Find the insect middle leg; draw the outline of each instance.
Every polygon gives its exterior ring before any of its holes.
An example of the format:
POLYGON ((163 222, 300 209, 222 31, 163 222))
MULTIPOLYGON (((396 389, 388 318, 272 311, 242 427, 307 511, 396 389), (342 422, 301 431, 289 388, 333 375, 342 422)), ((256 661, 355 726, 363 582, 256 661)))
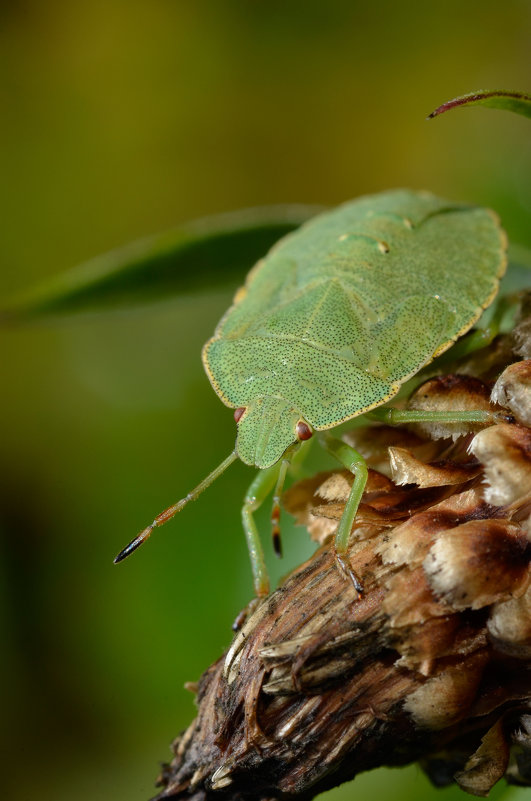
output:
POLYGON ((365 461, 360 453, 342 441, 333 437, 326 432, 319 437, 323 447, 354 475, 354 481, 336 532, 334 545, 336 562, 345 576, 350 579, 359 598, 363 591, 363 585, 352 569, 348 561, 347 553, 350 535, 352 528, 366 484, 368 475, 368 469, 365 461))
POLYGON ((242 521, 248 547, 253 575, 255 594, 259 597, 265 597, 269 592, 269 580, 265 563, 263 550, 258 531, 252 514, 260 507, 275 485, 281 468, 281 461, 268 468, 259 470, 247 491, 242 509, 242 521))
POLYGON ((282 557, 282 543, 280 533, 280 506, 282 493, 288 469, 291 463, 292 457, 296 451, 294 448, 290 448, 284 455, 281 461, 277 479, 273 496, 273 501, 271 518, 273 547, 275 553, 277 557, 282 557))

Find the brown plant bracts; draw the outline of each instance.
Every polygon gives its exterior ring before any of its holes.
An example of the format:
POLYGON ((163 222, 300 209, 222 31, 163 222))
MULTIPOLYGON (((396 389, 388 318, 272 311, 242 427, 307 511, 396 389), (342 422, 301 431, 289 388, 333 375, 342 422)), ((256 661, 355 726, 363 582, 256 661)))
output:
POLYGON ((461 366, 467 374, 439 376, 422 385, 410 400, 410 407, 479 408, 492 400, 507 409, 517 422, 496 425, 472 435, 449 429, 393 429, 383 426, 358 429, 348 436, 372 467, 347 554, 366 591, 358 602, 336 566, 329 544, 348 496, 353 476, 344 472, 324 473, 295 485, 285 496, 285 506, 322 546, 269 597, 250 606, 247 619, 226 655, 205 672, 198 685, 198 717, 174 744, 174 760, 162 770, 158 799, 193 799, 197 801, 286 798, 305 799, 379 765, 400 765, 419 760, 437 786, 456 781, 463 790, 482 797, 502 776, 515 783, 531 785, 531 601, 530 570, 531 452, 529 362, 514 362, 512 341, 521 346, 523 323, 515 339, 498 341, 494 348, 461 366), (493 389, 489 378, 501 373, 493 389))

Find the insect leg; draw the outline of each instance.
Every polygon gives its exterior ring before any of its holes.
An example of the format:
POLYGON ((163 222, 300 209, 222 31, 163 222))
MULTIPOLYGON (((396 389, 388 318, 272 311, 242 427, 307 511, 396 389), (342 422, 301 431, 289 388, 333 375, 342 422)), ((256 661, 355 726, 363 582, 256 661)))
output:
POLYGON ((262 546, 257 528, 252 514, 259 508, 275 484, 280 470, 282 462, 278 462, 274 465, 259 471, 247 491, 242 509, 242 520, 251 562, 255 592, 258 597, 265 597, 269 592, 269 579, 267 574, 262 546))
POLYGON ((420 410, 406 410, 389 407, 381 407, 366 413, 367 418, 392 425, 398 425, 404 423, 426 422, 453 423, 469 423, 492 424, 503 422, 513 422, 512 416, 504 412, 483 410, 450 411, 420 410))
POLYGON ((319 437, 324 448, 332 455, 347 469, 354 474, 354 481, 336 533, 334 546, 336 561, 342 572, 351 580, 356 592, 359 598, 363 590, 363 586, 349 564, 347 557, 347 551, 351 531, 362 496, 367 482, 368 470, 364 459, 356 450, 342 441, 333 437, 326 432, 319 437))
POLYGON ((273 496, 273 501, 271 517, 273 548, 276 556, 282 557, 282 545, 280 533, 280 505, 281 497, 286 477, 287 471, 290 466, 295 450, 290 448, 286 452, 282 458, 273 496))

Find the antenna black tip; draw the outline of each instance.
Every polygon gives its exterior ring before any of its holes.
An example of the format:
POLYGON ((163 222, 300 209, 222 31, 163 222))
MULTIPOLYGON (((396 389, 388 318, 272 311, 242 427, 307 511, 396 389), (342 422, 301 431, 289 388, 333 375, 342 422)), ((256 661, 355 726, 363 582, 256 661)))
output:
POLYGON ((120 551, 113 561, 114 565, 122 561, 142 545, 145 540, 150 536, 152 530, 152 526, 149 526, 132 540, 125 548, 120 551))

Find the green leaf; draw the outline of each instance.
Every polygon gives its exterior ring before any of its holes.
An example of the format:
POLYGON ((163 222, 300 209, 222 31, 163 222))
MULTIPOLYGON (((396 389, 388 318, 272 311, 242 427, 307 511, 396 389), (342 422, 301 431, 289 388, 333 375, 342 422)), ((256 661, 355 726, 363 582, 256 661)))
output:
POLYGON ((487 107, 511 111, 527 117, 531 117, 531 96, 521 92, 501 90, 480 90, 456 98, 446 102, 441 105, 428 115, 428 120, 456 107, 476 105, 482 105, 487 107))
POLYGON ((186 224, 176 230, 144 239, 91 260, 63 273, 8 303, 0 312, 0 321, 9 322, 59 314, 130 306, 159 299, 167 299, 174 295, 239 283, 254 263, 281 237, 321 210, 317 206, 286 205, 259 208, 214 216, 186 224))
MULTIPOLYGON (((500 283, 499 297, 522 291, 529 291, 531 284, 530 266, 523 264, 510 262, 506 273, 500 283)), ((488 316, 489 308, 483 315, 488 316)))
POLYGON ((507 270, 501 281, 499 293, 500 297, 506 295, 522 291, 529 291, 531 284, 531 250, 524 246, 516 244, 509 244, 509 262, 507 270))
POLYGON ((510 263, 518 264, 531 269, 531 248, 517 243, 509 243, 508 253, 510 263))

